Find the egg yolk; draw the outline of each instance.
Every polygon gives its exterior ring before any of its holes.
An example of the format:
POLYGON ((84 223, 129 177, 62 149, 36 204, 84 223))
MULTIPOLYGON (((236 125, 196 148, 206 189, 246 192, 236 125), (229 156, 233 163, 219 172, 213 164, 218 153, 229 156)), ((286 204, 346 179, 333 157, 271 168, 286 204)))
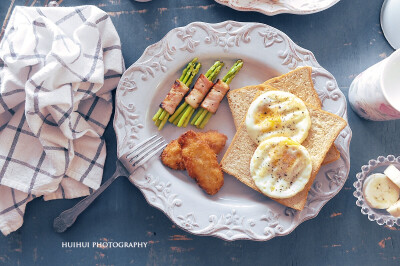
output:
MULTIPOLYGON (((269 151, 268 155, 271 159, 270 165, 274 170, 275 174, 281 178, 286 179, 289 173, 296 171, 295 169, 301 161, 302 156, 300 152, 296 150, 290 149, 289 146, 296 146, 300 145, 300 144, 290 139, 281 142, 269 151)), ((265 175, 268 170, 265 167, 260 174, 265 175)), ((276 190, 273 186, 272 191, 276 190)))
POLYGON ((270 150, 269 155, 272 160, 271 159, 271 164, 274 168, 278 167, 282 170, 286 170, 292 166, 301 156, 299 152, 289 149, 290 144, 291 145, 299 145, 299 144, 289 139, 288 140, 281 142, 274 148, 270 150))
POLYGON ((260 126, 261 127, 263 132, 268 132, 272 130, 272 129, 276 129, 281 127, 281 122, 282 122, 280 114, 275 110, 272 108, 267 107, 269 106, 263 106, 259 108, 258 112, 255 113, 254 118, 255 124, 260 126))

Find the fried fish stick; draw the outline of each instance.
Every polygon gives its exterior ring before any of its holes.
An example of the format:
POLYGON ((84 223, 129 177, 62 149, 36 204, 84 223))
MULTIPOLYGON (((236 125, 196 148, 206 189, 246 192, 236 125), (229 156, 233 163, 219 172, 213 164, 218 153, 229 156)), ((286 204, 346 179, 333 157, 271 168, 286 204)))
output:
POLYGON ((220 152, 225 146, 227 138, 227 136, 214 130, 212 130, 205 132, 200 132, 196 134, 202 139, 202 140, 206 142, 211 149, 217 154, 221 153, 220 152))
MULTIPOLYGON (((177 140, 173 140, 168 144, 164 150, 161 155, 161 159, 163 164, 173 169, 178 170, 184 170, 185 168, 183 160, 181 153, 181 147, 177 140)), ((209 131, 205 132, 201 132, 197 133, 200 138, 207 143, 210 148, 217 154, 224 148, 226 143, 227 137, 223 134, 216 131, 209 131)))
POLYGON ((185 170, 185 167, 182 156, 182 152, 180 144, 179 144, 177 139, 172 141, 165 147, 165 148, 161 154, 161 158, 162 162, 164 165, 176 170, 185 170))
POLYGON ((223 173, 219 164, 215 152, 193 131, 188 131, 181 136, 178 141, 182 149, 182 157, 186 168, 190 177, 194 178, 198 184, 207 194, 212 195, 216 194, 222 186, 224 182, 223 173))

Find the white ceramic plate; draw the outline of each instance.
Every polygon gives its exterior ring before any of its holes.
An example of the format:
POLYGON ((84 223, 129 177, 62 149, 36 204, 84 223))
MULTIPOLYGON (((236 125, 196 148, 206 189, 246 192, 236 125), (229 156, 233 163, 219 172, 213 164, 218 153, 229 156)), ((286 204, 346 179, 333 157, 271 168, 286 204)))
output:
MULTIPOLYGON (((294 69, 299 66, 313 66, 312 76, 318 93, 323 103, 323 108, 347 119, 346 101, 333 76, 319 65, 311 52, 299 47, 282 32, 264 24, 227 21, 216 24, 210 24, 199 22, 192 23, 184 27, 173 29, 159 42, 148 47, 140 58, 124 73, 117 90, 114 126, 118 141, 118 154, 122 154, 140 140, 150 137, 158 132, 151 119, 176 78, 180 76, 183 68, 193 58, 197 56, 203 65, 202 72, 206 71, 216 59, 225 61, 226 67, 220 74, 221 78, 236 59, 241 58, 245 63, 241 71, 231 83, 231 89, 253 84, 258 84, 270 78, 294 69)), ((225 184, 216 195, 210 196, 204 193, 184 171, 175 171, 163 166, 159 158, 153 158, 145 167, 134 174, 131 180, 143 193, 149 204, 161 210, 175 223, 183 229, 194 234, 216 236, 226 240, 248 239, 255 240, 268 240, 276 236, 289 234, 302 222, 316 216, 324 204, 339 192, 346 180, 350 168, 349 147, 351 136, 351 129, 347 126, 341 133, 335 143, 341 153, 340 160, 322 167, 310 191, 306 207, 300 212, 285 207, 254 191, 231 176, 225 174, 225 184)), ((212 118, 204 130, 214 129, 228 135, 227 147, 236 132, 226 98, 224 99, 218 111, 212 118)), ((176 138, 187 130, 196 128, 189 126, 183 130, 168 123, 160 133, 169 141, 176 138)), ((226 147, 219 157, 226 152, 226 147)))
POLYGON ((236 10, 243 11, 254 11, 262 13, 270 16, 283 13, 298 14, 310 14, 322 11, 336 4, 340 0, 214 0, 219 3, 230 7, 236 10))

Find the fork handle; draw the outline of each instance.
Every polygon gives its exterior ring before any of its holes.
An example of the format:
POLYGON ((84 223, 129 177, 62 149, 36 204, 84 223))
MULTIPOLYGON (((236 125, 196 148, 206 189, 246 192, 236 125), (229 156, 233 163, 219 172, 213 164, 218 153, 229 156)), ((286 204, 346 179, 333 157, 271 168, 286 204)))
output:
POLYGON ((122 164, 118 159, 116 165, 116 169, 113 175, 94 192, 79 202, 71 208, 62 212, 59 216, 54 219, 53 227, 56 232, 61 233, 65 231, 74 224, 77 218, 90 204, 120 176, 130 176, 122 164))

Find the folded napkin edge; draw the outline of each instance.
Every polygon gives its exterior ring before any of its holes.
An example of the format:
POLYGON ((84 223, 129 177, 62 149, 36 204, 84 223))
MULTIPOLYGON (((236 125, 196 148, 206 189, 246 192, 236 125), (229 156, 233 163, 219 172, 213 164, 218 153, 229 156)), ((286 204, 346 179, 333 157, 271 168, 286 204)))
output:
POLYGON ((40 193, 36 193, 36 190, 28 191, 26 189, 26 184, 23 184, 17 181, 8 179, 9 178, 4 177, 2 180, 2 181, 1 185, 6 186, 11 188, 25 193, 29 193, 34 195, 36 196, 40 196, 44 194, 42 193, 51 193, 57 190, 58 188, 58 186, 54 188, 50 188, 43 190, 42 189, 40 193))
POLYGON ((21 219, 5 219, 3 215, 0 215, 0 230, 4 236, 6 236, 15 231, 19 229, 23 224, 23 220, 21 219))
POLYGON ((85 178, 85 179, 81 181, 83 174, 73 170, 68 170, 67 175, 69 177, 87 186, 92 189, 96 190, 100 187, 102 178, 104 173, 103 169, 95 170, 92 169, 90 173, 92 177, 93 176, 99 176, 99 182, 96 181, 98 180, 92 180, 92 178, 85 178))
POLYGON ((86 193, 80 193, 83 191, 75 192, 71 192, 70 190, 68 197, 62 198, 59 197, 55 194, 57 193, 52 193, 43 195, 43 200, 46 201, 62 199, 73 199, 85 197, 89 195, 90 195, 89 191, 88 189, 86 193))

